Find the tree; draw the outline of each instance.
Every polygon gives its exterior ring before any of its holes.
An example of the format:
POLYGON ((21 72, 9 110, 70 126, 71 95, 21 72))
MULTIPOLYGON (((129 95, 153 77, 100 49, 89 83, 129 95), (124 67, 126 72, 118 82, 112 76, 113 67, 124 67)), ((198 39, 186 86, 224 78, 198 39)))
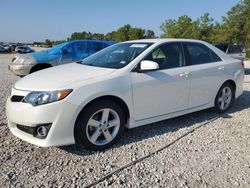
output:
POLYGON ((170 19, 165 21, 160 27, 163 32, 164 33, 160 36, 163 38, 199 38, 198 26, 198 22, 196 21, 192 21, 192 19, 186 15, 179 17, 178 20, 176 20, 170 19))
POLYGON ((104 38, 106 40, 116 41, 115 40, 115 31, 113 31, 108 33, 107 33, 104 38))
POLYGON ((214 20, 213 18, 209 17, 209 13, 206 13, 200 17, 197 21, 198 25, 198 30, 199 34, 198 38, 201 40, 207 41, 209 42, 213 41, 210 39, 214 38, 212 36, 212 33, 214 26, 213 24, 214 20))
POLYGON ((100 40, 104 40, 105 37, 104 34, 97 33, 93 33, 91 39, 100 40))
POLYGON ((52 42, 48 39, 45 40, 45 45, 48 47, 52 47, 52 42))
POLYGON ((145 30, 140 28, 130 28, 130 30, 128 32, 129 40, 143 39, 144 38, 145 30))
POLYGON ((150 30, 146 30, 144 37, 145 38, 147 39, 156 38, 154 31, 150 30))
POLYGON ((120 42, 129 40, 129 32, 131 28, 131 27, 128 23, 127 25, 123 25, 125 26, 119 28, 115 33, 115 39, 116 41, 120 41, 120 42))

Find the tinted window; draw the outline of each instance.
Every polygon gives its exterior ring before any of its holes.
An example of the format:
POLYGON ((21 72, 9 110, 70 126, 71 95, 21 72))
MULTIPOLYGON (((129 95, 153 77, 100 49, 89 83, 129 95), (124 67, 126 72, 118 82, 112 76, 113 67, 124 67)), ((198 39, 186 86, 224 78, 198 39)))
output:
POLYGON ((211 50, 210 51, 212 58, 213 62, 217 62, 222 61, 220 57, 214 52, 211 50))
POLYGON ((181 44, 175 43, 170 43, 161 46, 148 55, 145 60, 149 60, 157 62, 159 64, 159 68, 162 69, 167 69, 179 67, 183 66, 184 62, 184 58, 181 44))
POLYGON ((95 52, 99 51, 103 49, 103 43, 93 42, 93 49, 95 52))
POLYGON ((78 52, 84 52, 85 50, 85 43, 83 42, 76 42, 75 45, 75 50, 78 52))
POLYGON ((211 50, 204 45, 196 43, 187 43, 186 45, 187 51, 189 58, 189 64, 191 65, 195 65, 209 63, 213 62, 213 59, 211 54, 211 50))

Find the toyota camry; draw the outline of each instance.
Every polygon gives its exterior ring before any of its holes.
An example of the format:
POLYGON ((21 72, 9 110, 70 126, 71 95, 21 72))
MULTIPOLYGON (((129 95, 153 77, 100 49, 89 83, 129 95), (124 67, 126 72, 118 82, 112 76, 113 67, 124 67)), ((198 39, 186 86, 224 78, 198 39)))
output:
POLYGON ((74 144, 85 147, 91 150, 100 150, 111 146, 120 138, 124 128, 132 128, 201 110, 214 107, 215 110, 221 113, 229 109, 232 104, 243 92, 244 69, 241 61, 233 58, 208 43, 196 40, 180 39, 146 39, 119 43, 111 46, 79 62, 51 68, 29 75, 19 80, 12 89, 11 95, 8 99, 6 108, 9 129, 16 136, 30 143, 44 147, 74 144))

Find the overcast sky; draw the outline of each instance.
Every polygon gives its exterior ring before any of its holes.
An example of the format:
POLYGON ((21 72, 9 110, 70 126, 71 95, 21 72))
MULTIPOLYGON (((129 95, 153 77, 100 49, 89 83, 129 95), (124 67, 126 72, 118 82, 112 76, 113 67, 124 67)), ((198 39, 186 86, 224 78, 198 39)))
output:
POLYGON ((229 11, 231 7, 237 4, 240 0, 154 0, 0 0, 0 41, 9 42, 24 42, 43 41, 47 38, 53 40, 65 39, 75 32, 88 31, 92 32, 105 33, 115 30, 125 24, 130 24, 133 26, 154 30, 157 35, 161 35, 160 25, 167 19, 175 19, 185 14, 195 19, 207 12, 216 20, 220 22, 222 17, 229 11))

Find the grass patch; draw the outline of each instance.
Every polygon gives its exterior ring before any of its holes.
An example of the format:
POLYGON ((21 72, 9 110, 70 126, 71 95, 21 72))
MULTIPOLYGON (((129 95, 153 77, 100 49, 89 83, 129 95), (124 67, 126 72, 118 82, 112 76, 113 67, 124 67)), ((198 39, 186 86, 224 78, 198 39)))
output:
POLYGON ((249 59, 250 59, 250 50, 248 50, 246 54, 246 58, 249 59))

